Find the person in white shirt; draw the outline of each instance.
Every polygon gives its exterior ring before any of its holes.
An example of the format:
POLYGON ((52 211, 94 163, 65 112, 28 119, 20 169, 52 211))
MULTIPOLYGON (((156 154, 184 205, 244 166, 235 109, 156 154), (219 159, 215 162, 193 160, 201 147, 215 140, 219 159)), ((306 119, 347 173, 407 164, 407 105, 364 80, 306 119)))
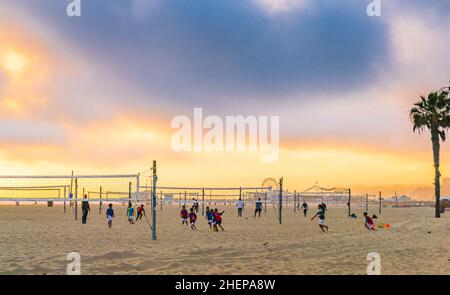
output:
POLYGON ((238 218, 242 217, 243 207, 244 209, 244 203, 240 197, 236 204, 236 206, 238 210, 238 218))

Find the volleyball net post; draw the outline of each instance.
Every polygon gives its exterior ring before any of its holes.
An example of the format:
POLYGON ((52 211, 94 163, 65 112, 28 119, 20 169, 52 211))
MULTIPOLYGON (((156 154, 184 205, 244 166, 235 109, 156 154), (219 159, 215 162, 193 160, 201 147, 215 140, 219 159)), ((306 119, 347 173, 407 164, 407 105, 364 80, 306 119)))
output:
POLYGON ((348 189, 348 204, 347 202, 348 210, 348 217, 352 216, 351 215, 351 189, 348 189))
POLYGON ((156 161, 153 161, 152 172, 152 181, 153 185, 152 190, 152 240, 156 240, 157 239, 156 230, 156 204, 157 184, 157 170, 156 161))
POLYGON ((205 212, 205 190, 206 189, 202 188, 202 216, 204 216, 205 212))
POLYGON ((267 192, 265 192, 264 195, 265 202, 264 203, 264 212, 266 215, 267 211, 267 192))
POLYGON ((282 206, 283 188, 283 177, 281 177, 279 183, 279 188, 280 186, 279 193, 279 208, 278 212, 279 224, 282 224, 282 206))
POLYGON ((380 190, 379 195, 379 213, 381 216, 382 210, 382 194, 380 190))
POLYGON ((78 200, 77 202, 78 196, 78 182, 76 177, 74 181, 75 185, 75 198, 74 211, 75 209, 74 214, 74 219, 77 220, 78 220, 78 200))

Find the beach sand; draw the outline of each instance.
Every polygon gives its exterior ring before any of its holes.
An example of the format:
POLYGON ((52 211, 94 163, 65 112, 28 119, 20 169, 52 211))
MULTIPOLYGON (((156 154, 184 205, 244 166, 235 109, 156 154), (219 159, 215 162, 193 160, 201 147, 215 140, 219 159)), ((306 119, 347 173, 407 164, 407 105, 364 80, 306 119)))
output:
MULTIPOLYGON (((128 224, 125 214, 126 206, 115 205, 116 215, 111 230, 107 226, 104 212, 99 216, 98 207, 93 206, 86 225, 81 224, 81 209, 78 222, 74 220, 72 208, 65 215, 61 206, 50 208, 40 205, 0 206, 0 274, 65 274, 67 265, 66 255, 71 252, 79 252, 81 256, 81 274, 366 274, 368 252, 378 252, 381 256, 381 274, 450 274, 450 211, 440 219, 433 218, 434 208, 384 208, 376 223, 390 223, 392 228, 370 232, 363 227, 362 216, 363 207, 354 209, 359 219, 349 219, 344 208, 328 208, 327 220, 331 230, 327 233, 322 233, 318 226, 318 221, 306 218, 298 211, 295 215, 292 207, 284 208, 282 225, 278 224, 274 208, 270 205, 260 219, 252 217, 253 208, 246 208, 243 219, 238 219, 235 207, 216 204, 219 210, 225 210, 223 225, 225 232, 212 232, 199 213, 198 232, 193 232, 187 227, 181 225, 178 206, 165 205, 162 212, 157 210, 158 241, 152 241, 148 223, 144 220, 134 225, 128 224)), ((310 210, 310 216, 317 210, 310 210)))

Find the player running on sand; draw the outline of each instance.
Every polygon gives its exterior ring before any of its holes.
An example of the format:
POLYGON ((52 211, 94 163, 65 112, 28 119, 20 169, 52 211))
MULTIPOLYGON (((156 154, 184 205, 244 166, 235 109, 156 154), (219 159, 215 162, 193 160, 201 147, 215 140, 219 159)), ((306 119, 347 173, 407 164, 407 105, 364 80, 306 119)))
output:
POLYGON ((310 219, 312 220, 318 216, 319 218, 319 226, 323 232, 325 232, 325 228, 327 232, 329 228, 328 227, 325 223, 325 211, 322 204, 319 204, 318 207, 318 212, 310 219))
POLYGON ((195 214, 193 207, 192 209, 191 207, 190 212, 188 215, 190 224, 191 224, 191 228, 194 232, 195 231, 197 230, 196 225, 197 216, 196 213, 195 214))
POLYGON ((182 224, 186 224, 187 227, 188 225, 188 211, 186 209, 185 205, 183 205, 180 214, 182 220, 182 224))
POLYGON ((375 225, 373 220, 370 216, 369 217, 367 212, 364 212, 364 216, 365 226, 368 230, 373 231, 371 230, 375 230, 375 225))

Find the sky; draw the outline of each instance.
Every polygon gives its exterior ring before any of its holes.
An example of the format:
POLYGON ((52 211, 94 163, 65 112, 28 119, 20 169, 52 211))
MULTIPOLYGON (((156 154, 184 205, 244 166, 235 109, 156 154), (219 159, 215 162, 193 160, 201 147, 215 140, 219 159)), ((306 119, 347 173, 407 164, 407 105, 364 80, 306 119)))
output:
MULTIPOLYGON (((431 185, 433 181, 431 143, 429 134, 413 134, 407 111, 420 96, 448 85, 450 78, 450 1, 381 0, 381 16, 369 17, 366 12, 367 0, 222 0, 218 1, 142 0, 82 0, 81 17, 68 17, 66 11, 67 1, 45 0, 0 0, 0 174, 68 174, 73 170, 77 173, 135 173, 147 170, 153 160, 158 160, 159 183, 169 185, 211 185, 258 186, 265 177, 284 177, 287 188, 299 191, 316 183, 325 186, 362 186, 374 190, 386 186, 431 185), (278 161, 263 164, 256 152, 175 152, 170 143, 175 130, 171 126, 172 118, 181 115, 192 117, 194 107, 203 108, 204 115, 280 116, 280 151, 278 161)), ((441 152, 442 176, 450 176, 450 147, 444 142, 441 152)))

